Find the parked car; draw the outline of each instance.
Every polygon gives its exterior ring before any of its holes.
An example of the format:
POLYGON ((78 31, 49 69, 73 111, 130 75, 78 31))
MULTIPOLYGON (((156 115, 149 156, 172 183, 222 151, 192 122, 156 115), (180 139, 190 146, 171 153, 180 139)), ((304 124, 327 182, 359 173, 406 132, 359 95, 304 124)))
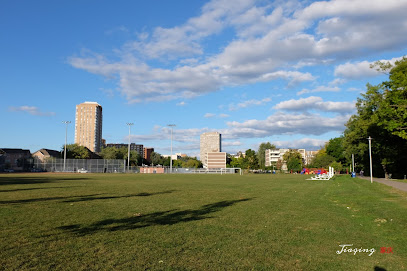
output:
POLYGON ((88 171, 86 169, 82 168, 80 170, 79 168, 77 172, 80 173, 88 173, 88 171))

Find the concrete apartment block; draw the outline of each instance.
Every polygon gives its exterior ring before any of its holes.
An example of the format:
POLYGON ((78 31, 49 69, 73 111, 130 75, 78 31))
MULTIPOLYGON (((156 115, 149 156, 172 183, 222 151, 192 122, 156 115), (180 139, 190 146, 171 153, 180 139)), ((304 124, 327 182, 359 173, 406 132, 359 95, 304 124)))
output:
POLYGON ((206 154, 210 152, 221 152, 221 134, 217 132, 209 132, 201 134, 200 139, 200 158, 202 163, 205 169, 207 167, 206 154))
POLYGON ((75 143, 79 145, 87 147, 90 151, 95 152, 100 152, 102 144, 102 106, 95 102, 85 102, 76 106, 75 131, 75 143))

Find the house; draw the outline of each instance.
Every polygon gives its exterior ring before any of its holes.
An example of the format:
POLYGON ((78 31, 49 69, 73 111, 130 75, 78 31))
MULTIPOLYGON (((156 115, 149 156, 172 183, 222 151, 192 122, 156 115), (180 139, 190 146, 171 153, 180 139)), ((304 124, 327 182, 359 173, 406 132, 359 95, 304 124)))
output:
POLYGON ((30 169, 32 164, 32 159, 31 155, 30 150, 10 148, 0 148, 0 171, 6 171, 4 170, 13 171, 26 171, 30 169))
POLYGON ((43 162, 48 159, 53 158, 61 158, 62 153, 58 151, 47 149, 40 149, 32 154, 33 157, 36 158, 42 162, 43 162))

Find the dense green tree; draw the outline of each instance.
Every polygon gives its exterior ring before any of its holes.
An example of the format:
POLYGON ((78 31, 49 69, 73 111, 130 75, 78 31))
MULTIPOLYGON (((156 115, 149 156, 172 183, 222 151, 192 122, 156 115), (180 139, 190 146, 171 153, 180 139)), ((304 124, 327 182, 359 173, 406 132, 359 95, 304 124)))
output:
POLYGON ((258 164, 259 162, 259 168, 264 169, 265 169, 265 151, 268 149, 274 149, 277 147, 269 142, 265 142, 267 143, 261 143, 259 146, 257 154, 258 164))
POLYGON ((294 150, 291 150, 287 152, 283 155, 284 162, 285 160, 287 167, 288 170, 298 171, 301 171, 303 166, 303 161, 302 156, 298 151, 294 150))
POLYGON ((335 138, 329 140, 325 146, 325 150, 327 155, 329 155, 335 159, 335 161, 339 162, 342 164, 347 165, 345 164, 350 164, 350 157, 347 157, 347 155, 345 151, 344 142, 344 138, 345 137, 342 136, 335 138))
POLYGON ((259 167, 257 156, 255 151, 250 149, 246 150, 244 159, 242 160, 244 161, 243 165, 245 169, 258 169, 259 167))
MULTIPOLYGON (((127 166, 128 152, 128 148, 124 147, 120 148, 110 147, 106 147, 108 148, 103 148, 99 154, 103 159, 124 159, 126 160, 126 164, 127 166)), ((130 152, 130 165, 134 166, 139 165, 141 165, 142 158, 139 153, 133 150, 131 151, 130 152)))
POLYGON ((243 156, 241 156, 237 158, 233 157, 231 157, 230 160, 229 167, 234 168, 244 168, 244 160, 243 156))
POLYGON ((113 147, 106 147, 101 150, 100 155, 103 159, 117 159, 118 149, 113 147))
POLYGON ((358 98, 356 105, 357 113, 351 117, 346 126, 344 141, 347 155, 355 154, 355 160, 358 166, 358 170, 362 169, 369 174, 369 160, 368 137, 372 137, 372 148, 373 174, 379 177, 386 176, 390 173, 400 177, 407 173, 407 166, 405 161, 407 161, 407 143, 405 135, 407 124, 407 59, 404 58, 393 66, 389 63, 383 63, 377 62, 375 66, 383 71, 390 70, 389 77, 389 81, 387 81, 375 86, 367 84, 367 91, 358 98))
POLYGON ((202 168, 203 166, 201 162, 196 159, 190 158, 192 159, 190 159, 185 163, 185 167, 188 168, 202 168))
POLYGON ((315 155, 311 162, 310 167, 320 168, 324 168, 327 169, 334 161, 335 163, 335 158, 332 156, 326 153, 326 151, 325 146, 323 149, 319 150, 318 154, 315 155))
MULTIPOLYGON (((83 146, 81 146, 77 144, 67 144, 66 147, 67 152, 66 154, 66 158, 71 159, 87 159, 91 158, 91 156, 92 152, 90 150, 83 146)), ((62 148, 62 157, 64 157, 64 155, 63 153, 65 149, 63 145, 62 148)))
POLYGON ((161 154, 157 152, 152 152, 150 155, 151 164, 156 165, 163 165, 164 163, 165 158, 163 158, 161 154))
POLYGON ((380 86, 382 90, 383 98, 377 112, 378 116, 378 126, 382 127, 393 135, 399 136, 403 139, 407 140, 407 58, 403 57, 400 61, 396 61, 394 65, 390 64, 390 62, 376 62, 372 67, 377 67, 379 71, 388 72, 389 76, 389 80, 382 83, 380 86))

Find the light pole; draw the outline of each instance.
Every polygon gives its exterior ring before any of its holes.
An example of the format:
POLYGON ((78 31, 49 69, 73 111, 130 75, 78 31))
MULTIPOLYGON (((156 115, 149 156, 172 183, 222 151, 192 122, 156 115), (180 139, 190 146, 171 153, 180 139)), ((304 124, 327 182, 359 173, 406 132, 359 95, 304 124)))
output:
POLYGON ((371 183, 373 183, 373 178, 372 165, 372 161, 371 146, 371 141, 372 139, 369 135, 368 141, 369 139, 369 149, 370 165, 370 171, 371 183))
POLYGON ((72 123, 70 122, 72 121, 62 121, 62 124, 63 122, 66 126, 65 140, 64 151, 64 161, 63 170, 65 173, 66 169, 66 152, 67 138, 67 134, 68 124, 72 123))
POLYGON ((131 130, 131 126, 135 124, 133 123, 126 123, 126 126, 127 124, 129 128, 129 132, 128 147, 128 157, 127 170, 129 173, 130 157, 130 142, 131 130))
POLYGON ((177 126, 174 124, 168 124, 167 126, 171 127, 171 149, 170 164, 170 173, 172 173, 172 151, 173 151, 172 147, 173 133, 173 127, 177 126))

